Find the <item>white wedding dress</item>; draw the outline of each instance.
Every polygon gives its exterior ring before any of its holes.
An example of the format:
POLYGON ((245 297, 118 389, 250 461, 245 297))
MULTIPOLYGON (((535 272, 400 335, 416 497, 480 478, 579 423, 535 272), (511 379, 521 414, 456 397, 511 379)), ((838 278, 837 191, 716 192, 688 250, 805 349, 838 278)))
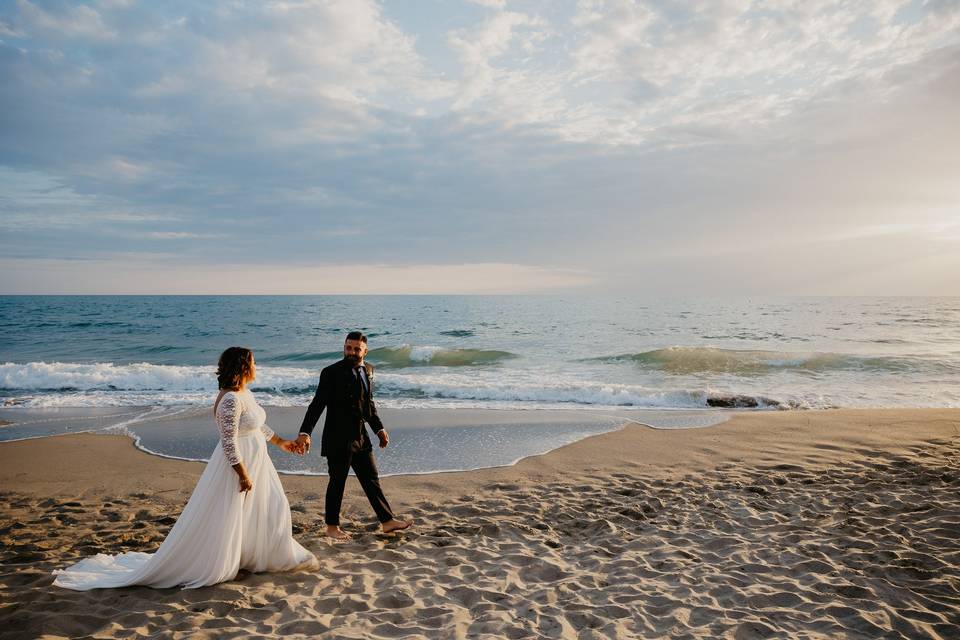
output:
POLYGON ((234 579, 240 569, 256 572, 316 568, 316 557, 293 539, 289 505, 279 478, 267 451, 267 443, 274 433, 265 423, 265 413, 248 390, 225 393, 215 411, 221 438, 181 515, 156 553, 132 552, 114 556, 100 554, 83 560, 67 569, 54 571, 56 586, 79 591, 94 589, 141 585, 161 588, 177 586, 195 588, 234 579), (247 494, 239 492, 239 478, 232 465, 243 461, 254 486, 247 494))

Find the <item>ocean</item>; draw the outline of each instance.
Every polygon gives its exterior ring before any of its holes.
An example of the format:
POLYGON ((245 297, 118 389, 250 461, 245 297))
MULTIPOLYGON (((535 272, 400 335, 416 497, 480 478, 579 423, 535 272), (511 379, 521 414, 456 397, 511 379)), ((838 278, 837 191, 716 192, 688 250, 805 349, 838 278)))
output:
POLYGON ((620 298, 424 296, 167 297, 109 296, 4 296, 0 298, 0 402, 9 406, 96 406, 205 404, 216 389, 214 372, 219 352, 234 344, 254 349, 260 373, 252 388, 264 405, 299 406, 311 398, 320 368, 340 358, 344 333, 357 328, 370 336, 369 360, 378 367, 378 399, 387 407, 551 408, 561 406, 688 408, 735 405, 763 408, 899 407, 960 407, 960 298, 795 298, 752 300, 663 300, 620 298))
MULTIPOLYGON (((220 351, 233 344, 253 348, 259 374, 251 389, 264 407, 303 407, 310 401, 321 368, 339 359, 345 333, 362 329, 369 337, 369 359, 377 368, 377 402, 383 409, 575 410, 592 429, 611 429, 600 415, 630 416, 637 411, 657 412, 682 411, 691 416, 734 408, 757 410, 960 406, 960 298, 681 298, 515 296, 4 296, 0 300, 0 420, 27 410, 84 409, 101 416, 147 410, 153 416, 208 407, 216 393, 215 366, 220 351)), ((0 430, 0 439, 11 439, 10 427, 0 430)))

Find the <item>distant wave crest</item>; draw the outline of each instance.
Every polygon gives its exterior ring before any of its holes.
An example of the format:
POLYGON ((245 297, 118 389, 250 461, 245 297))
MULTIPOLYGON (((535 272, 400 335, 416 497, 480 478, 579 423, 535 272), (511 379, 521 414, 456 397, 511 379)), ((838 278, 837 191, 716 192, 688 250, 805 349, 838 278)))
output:
POLYGON ((450 330, 440 331, 439 334, 454 337, 471 337, 475 335, 475 333, 473 330, 465 329, 460 329, 456 330, 450 330))
POLYGON ((872 356, 832 353, 810 353, 752 350, 737 350, 708 347, 692 347, 676 346, 656 350, 595 358, 589 361, 609 363, 631 362, 643 368, 660 371, 671 374, 728 373, 747 376, 766 374, 787 369, 814 372, 841 371, 870 371, 904 373, 915 371, 927 364, 923 361, 906 357, 872 356))
POLYGON ((459 348, 447 348, 436 346, 418 346, 403 345, 396 347, 384 347, 371 350, 366 358, 373 363, 392 368, 399 368, 419 366, 441 366, 450 367, 495 364, 516 357, 515 354, 506 351, 459 348))

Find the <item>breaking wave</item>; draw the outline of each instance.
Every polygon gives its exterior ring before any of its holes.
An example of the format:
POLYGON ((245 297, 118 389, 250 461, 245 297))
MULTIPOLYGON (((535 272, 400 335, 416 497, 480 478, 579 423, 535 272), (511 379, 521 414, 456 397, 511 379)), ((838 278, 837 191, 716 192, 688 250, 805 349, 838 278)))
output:
POLYGON ((380 392, 385 397, 427 400, 455 400, 504 403, 522 406, 526 404, 547 405, 566 404, 611 407, 673 408, 699 409, 704 408, 746 408, 769 409, 804 408, 806 404, 793 400, 779 400, 759 395, 730 393, 709 389, 657 389, 635 384, 621 384, 569 379, 528 381, 481 378, 469 375, 407 376, 385 373, 380 375, 380 392))
MULTIPOLYGON (((110 363, 86 363, 32 362, 24 364, 8 363, 0 364, 0 390, 8 395, 12 392, 136 392, 141 395, 184 394, 189 397, 195 392, 204 394, 217 391, 215 367, 166 365, 147 363, 122 364, 110 363)), ((257 368, 257 380, 250 386, 255 390, 260 389, 297 392, 315 389, 318 373, 315 369, 265 366, 257 368)))
MULTIPOLYGON (((437 406, 449 401, 475 406, 523 407, 561 404, 614 407, 689 408, 729 407, 746 408, 784 408, 806 406, 791 400, 780 400, 753 394, 730 393, 709 389, 658 389, 636 384, 623 384, 584 380, 578 376, 545 378, 534 374, 501 375, 498 371, 455 373, 424 369, 420 372, 382 372, 377 374, 378 398, 388 406, 437 406)), ((161 365, 147 363, 129 364, 99 363, 88 364, 35 362, 26 364, 0 363, 0 395, 7 406, 139 406, 205 404, 215 395, 217 388, 214 369, 210 367, 161 365)), ((306 404, 316 388, 318 372, 315 368, 261 366, 251 387, 263 404, 277 406, 306 404)))
POLYGON ((911 357, 868 356, 834 353, 809 353, 755 350, 736 350, 708 347, 690 347, 677 346, 636 353, 593 358, 588 361, 611 363, 631 362, 643 368, 674 374, 725 373, 747 376, 761 375, 784 370, 806 371, 811 373, 837 371, 852 371, 906 373, 928 369, 933 363, 911 357))

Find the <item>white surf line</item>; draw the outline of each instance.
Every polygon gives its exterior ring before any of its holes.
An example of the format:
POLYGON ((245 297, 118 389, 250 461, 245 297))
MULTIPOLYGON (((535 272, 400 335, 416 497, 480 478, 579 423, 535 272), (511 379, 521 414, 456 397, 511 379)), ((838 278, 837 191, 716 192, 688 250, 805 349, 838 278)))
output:
MULTIPOLYGON (((660 427, 642 422, 636 419, 618 415, 599 413, 593 413, 586 410, 587 415, 609 418, 617 423, 609 429, 576 437, 570 441, 556 446, 540 453, 533 453, 519 457, 507 464, 446 471, 434 471, 387 474, 382 474, 384 478, 393 475, 425 475, 433 473, 449 473, 461 471, 477 471, 487 469, 510 467, 514 466, 524 459, 548 454, 562 448, 582 441, 595 436, 604 435, 615 432, 630 424, 638 424, 656 430, 676 430, 708 428, 727 421, 732 417, 731 412, 724 412, 721 419, 714 423, 703 425, 682 426, 674 427, 660 427)), ((679 408, 662 410, 658 409, 642 409, 638 411, 658 411, 697 412, 701 411, 712 415, 715 410, 707 409, 683 409, 679 408)))
MULTIPOLYGON (((613 422, 608 429, 585 434, 541 452, 536 452, 521 456, 507 463, 473 467, 419 471, 403 471, 388 473, 381 473, 381 477, 406 476, 458 473, 511 467, 528 458, 544 455, 589 438, 618 431, 629 424, 636 424, 656 430, 679 430, 709 428, 730 420, 735 412, 712 409, 688 409, 684 408, 670 409, 639 409, 638 411, 656 411, 686 413, 701 413, 721 418, 709 424, 665 427, 652 425, 632 417, 595 412, 588 409, 576 409, 570 408, 571 413, 579 410, 592 418, 600 417, 609 419, 613 422)), ((277 468, 278 473, 286 475, 313 476, 326 476, 328 473, 303 470, 284 470, 277 468)))
MULTIPOLYGON (((552 447, 544 451, 533 452, 516 458, 509 462, 476 467, 452 468, 423 471, 413 471, 381 472, 380 477, 411 476, 468 472, 511 467, 528 458, 544 455, 556 450, 594 436, 602 435, 614 432, 631 422, 635 422, 622 417, 596 413, 584 412, 588 414, 592 418, 598 417, 611 419, 611 424, 598 431, 575 436, 570 440, 552 447)), ((308 476, 327 476, 329 473, 306 470, 289 470, 277 468, 277 472, 285 475, 308 476)), ((585 412, 581 409, 570 408, 570 414, 578 411, 585 412)), ((506 411, 519 411, 513 408, 506 411)), ((530 410, 535 412, 540 410, 530 410)))
POLYGON ((131 418, 97 430, 103 432, 108 432, 112 431, 125 432, 127 427, 134 424, 146 421, 150 416, 154 416, 163 411, 165 409, 159 406, 150 407, 145 411, 137 413, 131 418))
MULTIPOLYGON (((112 414, 106 414, 86 416, 63 416, 19 422, 12 422, 6 427, 51 423, 62 421, 86 420, 105 419, 128 416, 137 414, 140 411, 133 411, 124 413, 112 414)), ((43 408, 26 407, 27 410, 36 409, 42 410, 43 408)))
POLYGON ((37 436, 30 436, 19 438, 15 438, 4 440, 0 440, 0 445, 13 442, 18 442, 32 440, 36 439, 51 438, 82 434, 96 434, 100 431, 92 429, 85 430, 80 430, 61 433, 48 434, 37 436))
MULTIPOLYGON (((735 412, 712 409, 636 409, 638 411, 672 413, 702 413, 723 418, 710 424, 671 427, 657 426, 643 422, 635 417, 596 412, 580 407, 570 407, 569 411, 573 413, 578 411, 592 418, 600 417, 612 420, 610 427, 601 431, 585 434, 541 452, 531 453, 517 458, 508 463, 468 468, 382 473, 382 478, 401 475, 427 475, 435 473, 452 473, 509 467, 514 466, 524 459, 547 454, 558 449, 591 437, 616 431, 631 423, 657 430, 674 430, 707 428, 728 421, 735 412)), ((168 411, 169 407, 157 406, 144 411, 116 415, 135 415, 131 419, 97 430, 74 431, 70 433, 89 433, 127 436, 133 440, 135 448, 148 454, 167 459, 195 462, 209 462, 209 458, 192 458, 161 453, 144 446, 140 436, 128 428, 129 426, 150 421, 152 416, 156 419, 172 418, 182 414, 198 410, 198 406, 188 406, 175 411, 168 411)), ((327 473, 305 470, 287 470, 277 468, 278 473, 286 475, 325 476, 327 473)), ((51 434, 44 436, 35 436, 5 441, 10 442, 71 434, 51 434)))
MULTIPOLYGON (((608 428, 598 431, 575 436, 571 440, 556 445, 544 451, 533 452, 516 458, 509 462, 501 464, 495 464, 484 466, 424 471, 413 471, 386 473, 381 473, 381 477, 390 477, 394 476, 444 474, 477 471, 513 467, 525 459, 545 455, 562 448, 596 436, 604 435, 618 431, 628 424, 636 421, 623 418, 624 417, 579 410, 591 416, 611 419, 611 423, 608 428)), ((328 474, 312 472, 308 473, 281 471, 290 475, 328 475, 328 474)), ((577 410, 571 409, 571 413, 577 410)))
MULTIPOLYGON (((512 467, 526 459, 549 454, 557 450, 577 443, 592 437, 609 434, 618 431, 628 424, 637 421, 625 420, 620 416, 614 416, 602 414, 594 414, 607 418, 612 418, 616 420, 609 428, 602 431, 584 434, 569 441, 559 444, 544 451, 530 453, 519 457, 507 463, 475 467, 421 471, 414 471, 387 473, 380 473, 381 477, 387 477, 411 475, 411 476, 468 472, 512 467)), ((307 473, 282 471, 290 475, 308 475, 307 473)), ((329 475, 322 473, 316 473, 315 475, 329 475)))
POLYGON ((140 424, 151 421, 151 416, 155 416, 156 420, 167 418, 173 418, 180 415, 198 410, 197 406, 189 406, 176 411, 168 411, 169 407, 157 406, 129 420, 99 430, 95 433, 114 435, 123 435, 132 439, 135 448, 148 454, 163 458, 195 462, 208 462, 208 458, 193 458, 169 455, 155 451, 142 444, 141 436, 129 428, 131 425, 140 424))
POLYGON ((135 448, 150 455, 168 459, 195 462, 201 462, 205 463, 209 462, 209 458, 194 458, 177 456, 161 453, 153 450, 143 445, 140 437, 134 433, 121 434, 123 435, 127 435, 133 439, 135 448))
POLYGON ((600 416, 619 420, 623 421, 619 428, 631 423, 636 424, 657 430, 675 430, 698 429, 709 428, 723 423, 731 419, 733 412, 722 412, 717 410, 705 409, 701 410, 689 409, 652 409, 639 411, 688 412, 694 412, 701 411, 712 416, 716 416, 721 418, 708 424, 683 425, 673 426, 659 426, 642 421, 642 416, 633 417, 629 417, 621 415, 605 414, 595 414, 600 416))
POLYGON ((183 414, 198 410, 198 407, 192 405, 183 407, 177 410, 171 410, 170 406, 158 406, 150 407, 147 411, 134 414, 124 414, 127 415, 134 415, 133 418, 100 429, 100 431, 108 431, 114 429, 125 429, 131 425, 148 422, 153 419, 158 420, 166 418, 174 418, 183 414))
MULTIPOLYGON (((100 428, 83 429, 69 432, 40 435, 4 440, 1 442, 14 442, 86 433, 95 434, 103 434, 111 429, 120 428, 118 435, 125 435, 132 437, 133 434, 125 429, 125 425, 135 423, 140 416, 146 416, 154 413, 158 410, 162 410, 162 407, 152 407, 145 410, 105 416, 96 416, 100 418, 120 417, 133 415, 134 417, 120 423, 106 427, 100 428)), ((12 426, 30 423, 14 423, 12 426)), ((67 420, 71 418, 62 418, 62 420, 67 420)))

